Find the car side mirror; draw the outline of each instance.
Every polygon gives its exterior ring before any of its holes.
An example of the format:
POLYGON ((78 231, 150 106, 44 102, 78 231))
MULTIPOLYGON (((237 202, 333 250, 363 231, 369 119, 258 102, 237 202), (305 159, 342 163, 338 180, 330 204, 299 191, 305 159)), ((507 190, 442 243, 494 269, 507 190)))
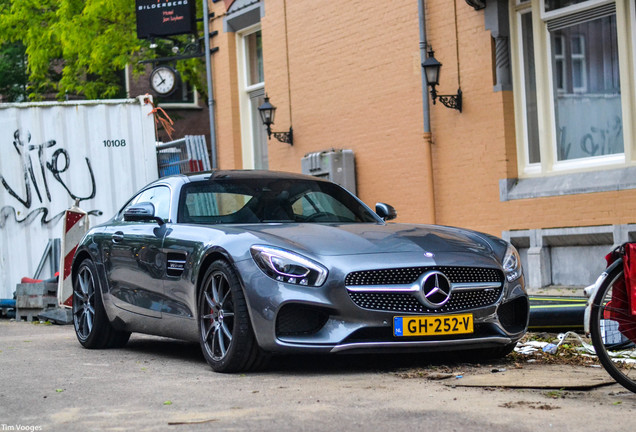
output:
POLYGON ((162 226, 165 222, 162 218, 155 216, 155 208, 153 204, 149 202, 141 202, 143 203, 138 203, 128 208, 124 213, 124 221, 132 222, 135 221, 148 221, 153 220, 157 221, 162 226))
POLYGON ((376 203, 375 211, 382 219, 386 221, 395 219, 397 216, 397 212, 395 208, 388 204, 384 203, 376 203))

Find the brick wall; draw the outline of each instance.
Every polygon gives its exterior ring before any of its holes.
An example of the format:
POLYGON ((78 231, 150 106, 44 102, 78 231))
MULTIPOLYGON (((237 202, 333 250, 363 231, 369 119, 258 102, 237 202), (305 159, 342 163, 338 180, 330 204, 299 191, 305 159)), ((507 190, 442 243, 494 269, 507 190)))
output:
MULTIPOLYGON (((492 39, 489 31, 484 28, 484 11, 476 11, 461 0, 427 0, 427 33, 438 60, 443 64, 438 90, 442 95, 455 93, 460 82, 464 97, 463 113, 438 105, 430 105, 431 135, 424 134, 417 1, 397 0, 387 3, 363 1, 266 0, 262 25, 266 90, 273 104, 278 107, 274 130, 285 131, 292 125, 294 129, 294 147, 269 140, 270 169, 300 172, 300 160, 306 153, 333 148, 353 149, 356 157, 358 196, 371 206, 378 201, 389 202, 397 208, 400 222, 429 222, 467 227, 499 235, 505 230, 633 223, 636 215, 636 191, 609 192, 501 202, 499 198, 499 179, 517 177, 517 162, 512 91, 494 92, 492 39), (457 33, 453 5, 456 1, 457 33)), ((222 168, 242 167, 238 106, 235 34, 222 33, 220 18, 212 24, 221 34, 214 40, 222 49, 213 57, 220 163, 222 168)), ((221 2, 214 4, 218 17, 224 12, 221 2)))
POLYGON ((419 57, 417 3, 404 1, 381 5, 360 0, 343 2, 286 1, 289 56, 289 75, 285 45, 284 1, 266 1, 265 7, 266 15, 262 21, 265 61, 266 89, 277 108, 276 130, 285 130, 290 126, 289 97, 291 93, 291 113, 295 142, 293 148, 270 140, 270 168, 300 172, 300 160, 306 153, 333 148, 354 149, 356 160, 358 195, 371 206, 379 200, 395 205, 402 221, 430 221, 428 173, 425 152, 427 144, 423 132, 419 57))

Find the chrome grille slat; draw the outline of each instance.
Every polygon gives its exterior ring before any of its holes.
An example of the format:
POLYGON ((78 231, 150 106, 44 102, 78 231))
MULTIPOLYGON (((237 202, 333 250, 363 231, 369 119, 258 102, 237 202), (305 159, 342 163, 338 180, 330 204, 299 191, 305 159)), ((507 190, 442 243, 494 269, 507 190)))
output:
POLYGON ((492 268, 468 267, 438 266, 433 266, 429 267, 414 267, 370 270, 364 271, 358 271, 350 273, 345 277, 345 286, 372 285, 407 285, 413 283, 423 273, 427 271, 436 270, 440 271, 445 274, 452 283, 502 282, 503 276, 500 270, 492 268))
POLYGON ((346 275, 345 282, 350 297, 357 306, 365 309, 403 313, 448 313, 488 306, 495 304, 501 296, 503 291, 503 274, 499 269, 464 267, 435 266, 431 267, 417 267, 386 269, 353 272, 346 275), (448 302, 442 308, 432 309, 422 304, 415 295, 402 288, 415 282, 424 273, 432 270, 437 270, 445 274, 454 286, 460 289, 454 290, 448 302), (377 289, 381 286, 386 286, 385 290, 377 289), (392 286, 397 292, 391 292, 392 286))

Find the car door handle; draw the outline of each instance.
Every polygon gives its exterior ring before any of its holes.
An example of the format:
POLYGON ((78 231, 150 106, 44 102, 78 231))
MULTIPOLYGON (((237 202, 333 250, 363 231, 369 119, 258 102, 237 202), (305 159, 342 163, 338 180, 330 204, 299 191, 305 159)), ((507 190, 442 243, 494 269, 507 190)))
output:
POLYGON ((120 231, 118 231, 114 233, 111 238, 114 244, 115 243, 119 243, 119 242, 123 241, 124 237, 124 233, 120 231))

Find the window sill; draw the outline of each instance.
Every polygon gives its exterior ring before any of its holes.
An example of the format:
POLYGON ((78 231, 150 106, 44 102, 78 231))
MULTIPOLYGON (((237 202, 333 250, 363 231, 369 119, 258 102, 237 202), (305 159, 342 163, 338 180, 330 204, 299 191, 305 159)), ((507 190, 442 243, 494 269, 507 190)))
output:
POLYGON ((579 194, 636 189, 636 167, 628 167, 619 169, 558 175, 546 177, 519 179, 499 179, 500 193, 500 201, 504 201, 579 194))

